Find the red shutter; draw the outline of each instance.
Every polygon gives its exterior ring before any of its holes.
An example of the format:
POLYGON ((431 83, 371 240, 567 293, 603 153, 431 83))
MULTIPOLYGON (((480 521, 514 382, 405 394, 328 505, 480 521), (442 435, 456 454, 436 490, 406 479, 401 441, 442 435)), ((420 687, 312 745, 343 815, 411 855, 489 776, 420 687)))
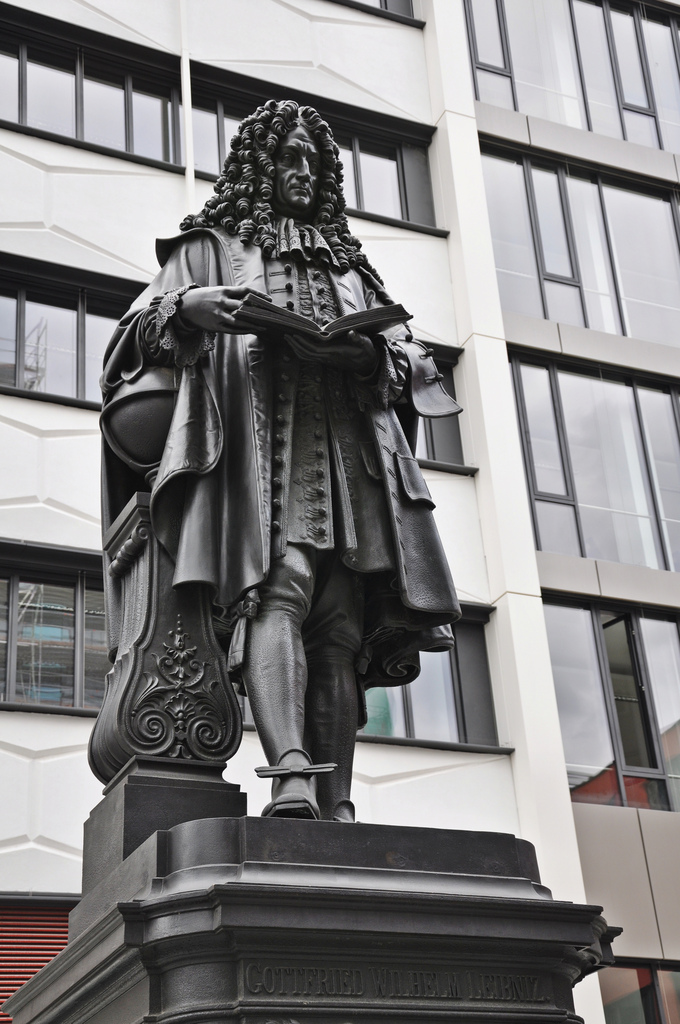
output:
MULTIPOLYGON (((68 907, 54 907, 14 904, 0 905, 0 1005, 66 946, 68 934, 68 907)), ((0 1010, 0 1022, 7 1024, 12 1019, 0 1010)))

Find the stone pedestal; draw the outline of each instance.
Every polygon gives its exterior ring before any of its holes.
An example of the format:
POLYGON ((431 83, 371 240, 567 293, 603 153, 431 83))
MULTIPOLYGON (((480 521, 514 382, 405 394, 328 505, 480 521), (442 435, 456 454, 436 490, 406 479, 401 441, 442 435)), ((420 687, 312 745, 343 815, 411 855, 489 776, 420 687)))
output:
POLYGON ((4 1006, 18 1024, 227 1024, 414 1024, 418 1022, 552 1022, 574 1020, 572 985, 607 956, 605 924, 598 908, 555 901, 539 880, 532 845, 505 834, 243 817, 189 821, 153 834, 87 893, 72 915, 70 945, 4 1006))

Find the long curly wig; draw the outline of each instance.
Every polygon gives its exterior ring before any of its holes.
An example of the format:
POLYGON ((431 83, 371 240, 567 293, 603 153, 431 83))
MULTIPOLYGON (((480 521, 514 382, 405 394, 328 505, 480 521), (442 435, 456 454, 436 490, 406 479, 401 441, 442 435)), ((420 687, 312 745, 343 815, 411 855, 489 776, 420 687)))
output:
POLYGON ((179 227, 183 231, 198 227, 221 227, 229 234, 238 236, 243 244, 255 244, 261 248, 265 257, 271 257, 276 251, 276 215, 272 207, 275 174, 274 155, 281 140, 295 127, 302 126, 310 133, 318 146, 321 162, 315 213, 311 223, 324 238, 343 273, 352 268, 363 268, 380 281, 361 249, 361 243, 350 231, 344 210, 346 205, 342 189, 343 172, 338 149, 329 126, 313 107, 299 105, 293 100, 269 100, 241 122, 233 138, 223 169, 214 186, 214 192, 199 214, 187 216, 179 227))

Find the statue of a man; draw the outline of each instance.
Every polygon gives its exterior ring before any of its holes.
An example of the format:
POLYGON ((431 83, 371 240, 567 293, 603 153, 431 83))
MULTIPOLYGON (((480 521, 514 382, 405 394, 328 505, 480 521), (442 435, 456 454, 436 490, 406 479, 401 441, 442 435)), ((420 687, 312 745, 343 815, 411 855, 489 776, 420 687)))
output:
MULTIPOLYGON (((450 415, 459 409, 444 391, 430 354, 403 326, 378 333, 349 332, 334 342, 314 343, 306 335, 268 330, 254 335, 238 314, 247 295, 254 294, 323 325, 343 315, 391 303, 384 286, 347 226, 337 145, 315 109, 271 100, 242 122, 211 198, 199 215, 185 219, 180 236, 158 244, 162 270, 125 317, 108 351, 103 382, 105 415, 119 388, 143 381, 153 367, 174 367, 178 391, 160 466, 149 474, 153 531, 175 562, 174 586, 201 583, 210 589, 216 633, 228 654, 232 679, 247 695, 273 780, 272 797, 263 814, 353 821, 350 787, 356 732, 362 721, 365 687, 404 684, 419 674, 419 650, 443 650, 453 645, 450 624, 459 616, 459 606, 432 514, 433 503, 411 449, 418 415, 450 415)), ((111 450, 105 452, 104 521, 117 515, 131 488, 139 487, 111 450)))

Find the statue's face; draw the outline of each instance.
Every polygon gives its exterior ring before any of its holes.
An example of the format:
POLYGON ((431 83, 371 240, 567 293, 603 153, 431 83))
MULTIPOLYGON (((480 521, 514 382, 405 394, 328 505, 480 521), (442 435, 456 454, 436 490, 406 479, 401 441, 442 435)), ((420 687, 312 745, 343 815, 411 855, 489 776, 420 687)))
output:
POLYGON ((321 161, 316 143, 306 128, 299 126, 290 131, 281 141, 274 157, 275 173, 273 206, 277 214, 298 219, 303 219, 309 216, 315 204, 321 161))

